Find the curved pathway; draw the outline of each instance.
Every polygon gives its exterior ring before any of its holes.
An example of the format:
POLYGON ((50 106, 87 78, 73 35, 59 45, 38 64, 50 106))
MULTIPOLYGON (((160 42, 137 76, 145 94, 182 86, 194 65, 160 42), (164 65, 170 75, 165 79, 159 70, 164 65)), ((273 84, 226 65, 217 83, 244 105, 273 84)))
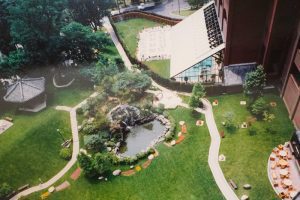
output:
MULTIPOLYGON (((72 155, 71 159, 63 169, 49 180, 47 182, 34 186, 23 191, 17 194, 13 197, 12 196, 11 200, 16 200, 22 197, 29 195, 29 194, 43 190, 51 186, 68 172, 75 163, 76 163, 78 154, 79 154, 79 150, 80 146, 79 145, 78 126, 76 114, 76 110, 84 104, 86 103, 86 99, 74 107, 73 108, 65 106, 58 106, 57 105, 56 110, 65 111, 70 113, 71 128, 72 134, 72 140, 73 146, 72 155)), ((96 96, 98 93, 94 92, 90 97, 96 96)))
MULTIPOLYGON (((219 155, 219 151, 221 140, 214 118, 212 107, 210 103, 207 99, 202 99, 206 110, 200 109, 195 109, 196 111, 204 114, 211 138, 211 143, 209 151, 208 160, 209 166, 212 172, 214 178, 218 186, 224 197, 228 200, 237 200, 239 199, 235 193, 229 185, 225 177, 219 164, 219 160, 218 159, 219 155)), ((154 86, 158 87, 162 91, 151 91, 152 93, 159 92, 163 92, 163 97, 160 103, 164 103, 166 108, 173 108, 179 105, 184 107, 188 107, 188 105, 183 103, 180 97, 178 97, 177 93, 161 86, 152 80, 154 86)), ((132 64, 129 60, 122 46, 118 40, 114 31, 107 17, 104 21, 104 26, 110 35, 114 43, 117 48, 120 55, 126 66, 129 70, 132 70, 132 64)))

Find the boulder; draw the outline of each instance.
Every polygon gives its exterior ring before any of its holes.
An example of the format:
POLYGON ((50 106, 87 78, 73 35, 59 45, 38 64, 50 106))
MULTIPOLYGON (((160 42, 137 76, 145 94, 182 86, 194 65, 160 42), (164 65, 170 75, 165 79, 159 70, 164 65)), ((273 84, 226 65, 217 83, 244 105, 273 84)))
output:
POLYGON ((246 195, 242 195, 241 200, 249 200, 249 197, 246 195))
POLYGON ((251 185, 250 184, 246 184, 242 186, 244 187, 242 188, 247 189, 251 189, 251 185))
POLYGON ((135 167, 132 165, 131 164, 130 169, 133 169, 135 167))
POLYGON ((114 173, 111 173, 115 176, 119 176, 121 174, 121 170, 119 169, 116 170, 112 172, 114 173))
POLYGON ((154 155, 152 154, 151 153, 148 157, 149 161, 150 160, 154 159, 154 155))
POLYGON ((175 140, 172 140, 170 144, 173 146, 177 143, 176 142, 175 140))
POLYGON ((112 151, 112 148, 111 147, 107 147, 107 151, 110 152, 112 151))

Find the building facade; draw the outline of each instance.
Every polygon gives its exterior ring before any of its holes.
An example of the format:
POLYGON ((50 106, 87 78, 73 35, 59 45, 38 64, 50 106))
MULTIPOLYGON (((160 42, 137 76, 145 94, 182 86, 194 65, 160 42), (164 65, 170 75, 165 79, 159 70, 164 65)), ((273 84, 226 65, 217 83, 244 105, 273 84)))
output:
POLYGON ((299 38, 300 34, 300 0, 238 0, 215 0, 215 7, 217 14, 219 24, 225 43, 223 66, 227 66, 253 62, 263 65, 270 80, 280 80, 280 84, 281 94, 288 110, 290 117, 295 124, 296 128, 300 129, 300 46, 299 38))

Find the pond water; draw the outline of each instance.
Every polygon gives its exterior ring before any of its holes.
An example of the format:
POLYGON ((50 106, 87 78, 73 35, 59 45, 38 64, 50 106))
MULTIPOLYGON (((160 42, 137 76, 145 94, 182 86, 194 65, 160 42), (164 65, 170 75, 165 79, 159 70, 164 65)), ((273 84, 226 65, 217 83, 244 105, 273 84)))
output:
POLYGON ((151 122, 143 125, 137 126, 132 127, 130 132, 129 132, 127 137, 125 146, 122 147, 123 152, 119 152, 121 156, 133 156, 142 151, 142 150, 146 150, 152 141, 158 139, 164 132, 165 127, 157 120, 155 120, 151 122))

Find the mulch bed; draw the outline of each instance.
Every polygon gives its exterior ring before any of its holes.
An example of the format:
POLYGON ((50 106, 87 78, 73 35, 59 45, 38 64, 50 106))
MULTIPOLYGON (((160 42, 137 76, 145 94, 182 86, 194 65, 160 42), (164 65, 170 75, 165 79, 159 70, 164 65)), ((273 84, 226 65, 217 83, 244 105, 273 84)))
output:
POLYGON ((60 191, 65 189, 69 187, 70 187, 70 183, 67 181, 64 182, 55 188, 56 191, 60 191))
POLYGON ((148 160, 142 164, 142 166, 144 169, 148 168, 152 161, 153 160, 148 160))
POLYGON ((78 167, 72 174, 70 177, 71 179, 75 181, 76 180, 80 177, 81 171, 80 167, 79 169, 78 167))
POLYGON ((179 136, 180 137, 176 140, 176 144, 178 144, 182 142, 185 138, 184 135, 183 135, 179 136))
POLYGON ((125 171, 121 172, 121 175, 124 176, 131 176, 135 174, 136 173, 135 170, 127 170, 129 171, 125 171))

